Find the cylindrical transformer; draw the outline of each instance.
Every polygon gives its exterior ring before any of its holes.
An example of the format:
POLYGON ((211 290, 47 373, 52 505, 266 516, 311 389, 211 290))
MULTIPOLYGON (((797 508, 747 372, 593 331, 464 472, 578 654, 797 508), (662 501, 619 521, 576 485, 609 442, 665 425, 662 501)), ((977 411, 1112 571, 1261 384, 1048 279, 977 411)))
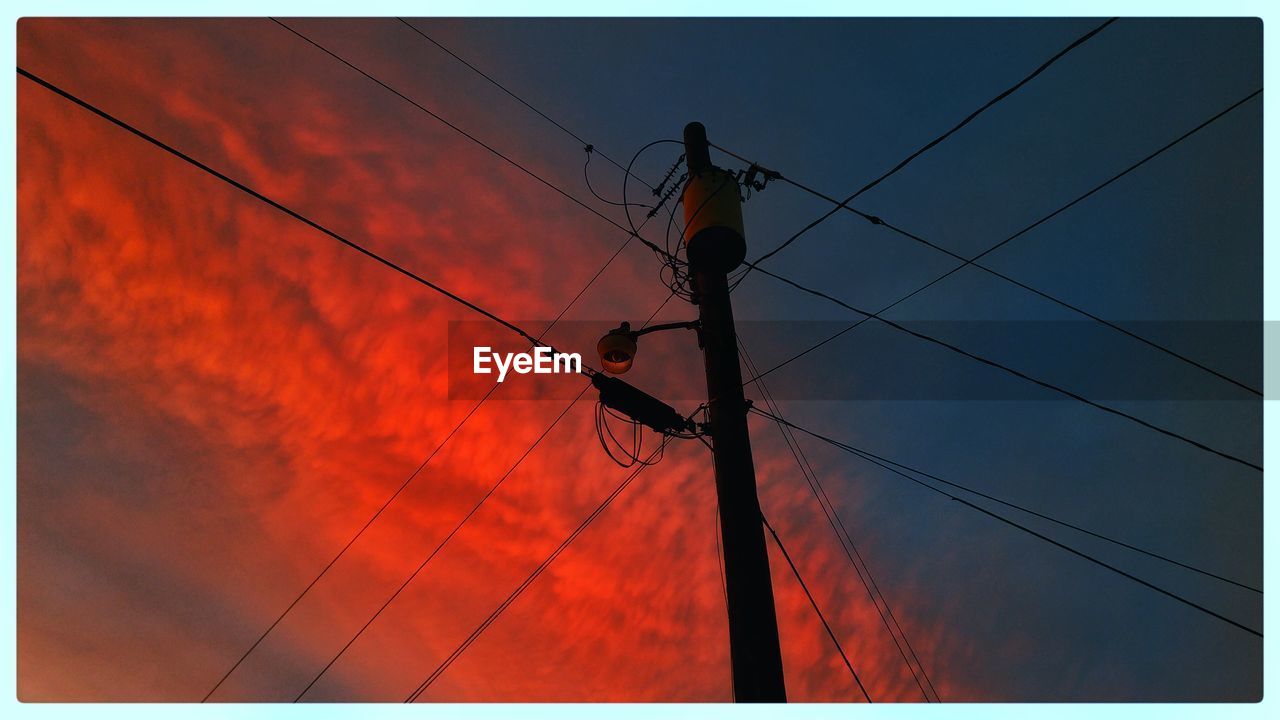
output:
POLYGON ((740 193, 735 174, 713 166, 691 176, 683 190, 686 253, 691 266, 726 273, 737 267, 745 258, 746 250, 740 193))

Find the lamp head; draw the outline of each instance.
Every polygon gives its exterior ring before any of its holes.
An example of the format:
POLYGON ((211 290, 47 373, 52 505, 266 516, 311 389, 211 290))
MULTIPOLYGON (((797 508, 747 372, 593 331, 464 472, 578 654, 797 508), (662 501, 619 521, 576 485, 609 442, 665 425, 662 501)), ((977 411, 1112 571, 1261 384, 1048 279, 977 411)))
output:
POLYGON ((623 322, 619 328, 611 330, 598 341, 597 350, 603 369, 611 374, 618 375, 625 373, 631 368, 637 349, 637 344, 635 336, 630 329, 629 323, 623 322))

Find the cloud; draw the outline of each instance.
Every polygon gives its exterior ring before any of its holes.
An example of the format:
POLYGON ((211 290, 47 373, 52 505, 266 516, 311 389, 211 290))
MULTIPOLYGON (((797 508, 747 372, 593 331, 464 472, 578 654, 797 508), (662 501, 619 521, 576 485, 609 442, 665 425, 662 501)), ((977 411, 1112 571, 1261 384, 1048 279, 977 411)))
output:
MULTIPOLYGON (((20 388, 19 693, 24 700, 196 700, 461 419, 473 402, 447 400, 444 354, 446 321, 476 316, 33 85, 19 81, 18 283, 20 388)), ((18 38, 22 65, 499 314, 513 318, 552 317, 625 237, 271 24, 257 21, 22 21, 18 38)), ((710 467, 701 445, 685 444, 636 482, 426 696, 433 700, 722 700, 728 698, 727 641, 715 545, 710 467)), ((396 700, 403 696, 601 500, 623 475, 594 445, 590 403, 580 403, 428 569, 316 687, 314 698, 396 700)), ((290 699, 562 409, 563 401, 504 401, 499 390, 331 573, 221 690, 220 699, 290 699)), ((771 510, 877 700, 913 698, 914 686, 829 535, 805 527, 814 510, 802 487, 770 494, 771 510)), ((787 571, 774 562, 790 690, 797 700, 854 700, 850 680, 787 571)), ((657 272, 647 254, 628 251, 583 300, 583 312, 640 314, 657 272)), ((967 649, 931 625, 907 586, 892 599, 921 656, 942 666, 967 649)), ((424 82, 414 94, 465 124, 496 110, 470 105, 464 90, 424 82)), ((550 173, 551 153, 520 137, 492 138, 536 170, 550 173)), ((761 479, 790 471, 779 447, 760 456, 761 479)), ((362 26, 364 41, 392 31, 362 26)))

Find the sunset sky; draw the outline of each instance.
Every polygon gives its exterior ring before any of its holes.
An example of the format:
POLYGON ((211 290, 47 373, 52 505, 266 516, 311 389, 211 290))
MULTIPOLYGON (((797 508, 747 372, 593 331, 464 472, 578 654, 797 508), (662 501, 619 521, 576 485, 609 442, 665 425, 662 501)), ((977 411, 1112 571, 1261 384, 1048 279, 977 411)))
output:
MULTIPOLYGON (((449 322, 484 319, 21 77, 18 81, 18 694, 23 701, 197 701, 476 404, 450 389, 449 322)), ((22 20, 18 26, 18 65, 502 317, 540 333, 628 236, 269 20, 22 20)), ((950 127, 1101 21, 1085 20, 417 20, 423 30, 617 161, 699 119, 714 142, 841 199, 950 127)), ((1262 692, 1262 640, 807 437, 802 446, 943 700, 1257 700, 1262 692)), ((1262 474, 1111 415, 1044 393, 1014 402, 1002 399, 1019 381, 869 325, 769 376, 787 419, 859 447, 1250 585, 1262 587, 1262 474), (938 386, 980 388, 962 401, 910 393, 915 372, 938 386)), ((422 701, 728 701, 731 693, 710 457, 702 443, 678 439, 429 689, 422 701)), ((1120 20, 859 201, 859 206, 966 257, 987 249, 1262 87, 1260 20, 1120 20)), ((1257 322, 1262 308, 1262 103, 1256 98, 1091 198, 984 259, 1002 272, 1113 321, 1257 322)), ((627 475, 597 445, 590 390, 449 544, 305 696, 310 701, 402 701, 627 475)), ((214 695, 217 701, 291 701, 588 382, 561 378, 548 400, 524 377, 508 379, 214 695)), ((583 184, 583 146, 394 19, 285 22, 619 223, 623 220, 583 184)), ((1171 396, 1111 397, 1108 404, 1261 465, 1261 402, 1210 376, 1113 335, 1097 346, 1020 347, 951 325, 949 340, 1067 386, 1106 374, 1114 388, 1160 377, 1171 396)), ((874 701, 920 701, 919 691, 774 425, 756 416, 751 424, 762 507, 786 543, 874 701)), ((842 212, 771 260, 770 269, 864 308, 880 308, 951 268, 956 261, 842 212)), ((755 274, 733 293, 744 341, 758 366, 770 367, 859 316, 755 274)), ((667 297, 654 254, 632 241, 547 337, 594 365, 594 329, 644 321, 667 297)), ((771 557, 789 699, 856 702, 862 697, 780 554, 771 557)), ((1057 321, 1080 317, 970 268, 894 309, 892 318, 919 321, 1057 321)), ((1262 628, 1261 597, 1025 516, 1010 516, 1254 628, 1262 628)), ((700 401, 702 361, 692 334, 645 337, 630 381, 688 412, 700 401)), ((830 207, 779 182, 745 202, 749 258, 769 250, 830 207)), ((1208 366, 1260 388, 1262 355, 1256 329, 1241 342, 1191 342, 1178 348, 1208 366)), ((588 166, 595 191, 617 200, 623 175, 597 155, 588 166)), ((681 149, 665 143, 639 158, 636 174, 657 180, 681 149)), ((672 299, 658 318, 692 320, 697 309, 672 299)))

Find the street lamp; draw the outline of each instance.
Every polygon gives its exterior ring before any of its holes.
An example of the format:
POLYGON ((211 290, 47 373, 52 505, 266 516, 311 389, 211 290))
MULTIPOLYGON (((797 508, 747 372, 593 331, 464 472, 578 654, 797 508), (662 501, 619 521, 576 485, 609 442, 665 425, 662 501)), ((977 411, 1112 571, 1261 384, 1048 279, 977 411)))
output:
POLYGON ((698 329, 699 321, 687 321, 654 325, 635 331, 631 330, 629 322, 622 322, 619 327, 611 330, 597 342, 597 351, 603 369, 611 374, 618 375, 625 373, 631 368, 638 348, 637 338, 642 335, 658 331, 673 329, 698 329))

